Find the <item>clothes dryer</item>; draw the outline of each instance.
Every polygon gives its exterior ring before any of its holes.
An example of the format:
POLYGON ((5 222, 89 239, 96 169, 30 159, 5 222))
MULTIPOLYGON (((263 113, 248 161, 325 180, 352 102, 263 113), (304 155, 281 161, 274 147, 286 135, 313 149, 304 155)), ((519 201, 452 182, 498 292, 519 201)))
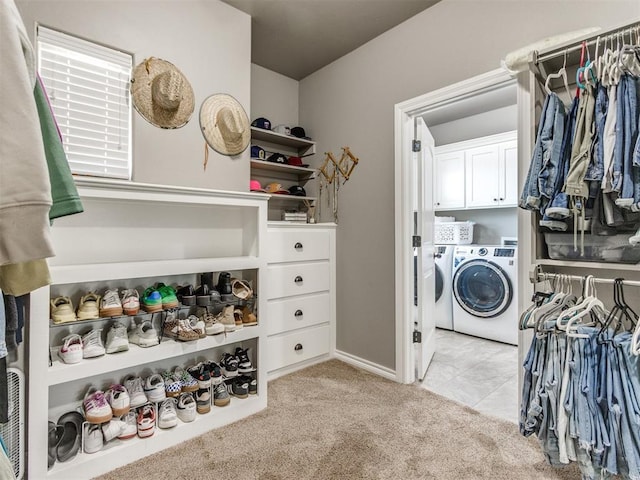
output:
POLYGON ((453 323, 455 331, 502 342, 517 345, 518 338, 517 283, 517 246, 490 246, 468 245, 466 246, 457 246, 454 253, 452 291, 453 289, 453 323))
POLYGON ((453 260, 455 245, 435 245, 435 319, 436 327, 451 330, 453 329, 452 294, 452 276, 453 260))

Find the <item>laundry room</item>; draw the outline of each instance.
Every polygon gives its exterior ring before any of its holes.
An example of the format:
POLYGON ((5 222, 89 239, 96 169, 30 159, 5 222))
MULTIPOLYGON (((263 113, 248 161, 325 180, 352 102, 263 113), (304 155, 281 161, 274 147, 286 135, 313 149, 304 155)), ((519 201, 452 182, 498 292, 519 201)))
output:
POLYGON ((435 306, 436 348, 432 363, 423 382, 424 387, 484 412, 515 422, 517 418, 517 345, 518 341, 517 286, 517 104, 515 82, 479 94, 458 99, 425 112, 422 117, 435 142, 433 189, 436 301, 435 306))

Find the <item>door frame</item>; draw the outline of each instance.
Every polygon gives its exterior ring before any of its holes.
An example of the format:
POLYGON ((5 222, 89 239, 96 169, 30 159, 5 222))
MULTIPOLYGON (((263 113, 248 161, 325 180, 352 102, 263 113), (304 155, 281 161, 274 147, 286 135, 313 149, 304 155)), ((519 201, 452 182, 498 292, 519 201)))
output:
POLYGON ((395 158, 394 172, 395 202, 395 323, 396 381, 403 383, 413 383, 415 379, 412 332, 413 328, 412 310, 413 304, 413 258, 412 237, 413 233, 412 202, 413 198, 410 162, 412 158, 411 142, 414 138, 414 121, 415 117, 436 109, 442 108, 477 95, 500 89, 517 81, 501 68, 396 104, 394 108, 395 158))

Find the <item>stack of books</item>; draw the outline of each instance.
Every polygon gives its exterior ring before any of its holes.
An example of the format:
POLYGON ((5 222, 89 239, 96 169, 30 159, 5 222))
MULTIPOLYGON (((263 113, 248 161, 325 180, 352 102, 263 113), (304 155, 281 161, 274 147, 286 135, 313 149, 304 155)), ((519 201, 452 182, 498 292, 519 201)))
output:
POLYGON ((283 211, 282 214, 282 220, 292 222, 307 223, 307 212, 289 211, 283 211))

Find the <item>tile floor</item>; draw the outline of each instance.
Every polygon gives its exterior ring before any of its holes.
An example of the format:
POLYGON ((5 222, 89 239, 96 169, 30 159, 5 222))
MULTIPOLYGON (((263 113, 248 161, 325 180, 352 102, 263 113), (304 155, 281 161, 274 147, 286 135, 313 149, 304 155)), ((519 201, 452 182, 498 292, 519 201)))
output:
POLYGON ((436 329, 436 351, 426 376, 422 383, 423 387, 436 393, 464 404, 484 413, 517 423, 518 415, 518 347, 441 329, 436 329))

